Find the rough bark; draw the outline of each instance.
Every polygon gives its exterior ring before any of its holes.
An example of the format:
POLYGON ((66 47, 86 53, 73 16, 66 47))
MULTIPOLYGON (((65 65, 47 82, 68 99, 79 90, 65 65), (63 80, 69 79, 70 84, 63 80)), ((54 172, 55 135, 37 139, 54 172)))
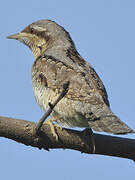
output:
MULTIPOLYGON (((46 124, 41 127, 41 130, 39 136, 35 135, 34 130, 36 126, 36 123, 24 120, 10 118, 4 117, 0 117, 0 137, 3 137, 11 139, 23 144, 35 147, 42 149, 42 148, 46 150, 58 148, 69 149, 80 151, 80 152, 85 153, 91 154, 92 153, 91 140, 91 135, 88 130, 86 131, 79 131, 62 128, 63 129, 56 127, 55 129, 59 137, 58 142, 55 138, 51 133, 50 128, 50 126, 46 124)), ((95 149, 95 154, 105 155, 118 157, 131 159, 135 161, 135 140, 133 139, 121 138, 112 136, 102 135, 94 133, 95 143, 96 151, 95 149)))

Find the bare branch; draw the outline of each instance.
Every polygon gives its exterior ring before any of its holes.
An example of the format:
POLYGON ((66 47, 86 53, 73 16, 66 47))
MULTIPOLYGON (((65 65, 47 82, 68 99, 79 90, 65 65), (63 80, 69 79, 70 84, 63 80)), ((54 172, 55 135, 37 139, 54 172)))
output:
MULTIPOLYGON (((0 137, 5 137, 16 141, 24 144, 39 148, 40 149, 46 149, 46 150, 59 148, 76 150, 85 153, 91 154, 91 148, 93 147, 90 147, 91 143, 91 136, 89 132, 84 131, 80 131, 65 129, 56 128, 57 133, 59 137, 59 139, 57 142, 56 140, 51 133, 49 125, 42 125, 40 133, 40 137, 38 136, 33 135, 33 129, 35 129, 36 125, 36 123, 28 121, 10 118, 4 117, 0 117, 0 137)), ((96 149, 95 154, 99 154, 104 155, 113 156, 135 160, 135 140, 133 139, 122 138, 116 137, 97 134, 94 134, 95 139, 95 143, 96 149)))
POLYGON ((54 103, 49 102, 49 108, 43 116, 38 123, 35 128, 36 134, 39 134, 40 129, 44 122, 51 113, 54 108, 61 99, 65 96, 68 91, 69 85, 70 82, 68 80, 67 82, 63 84, 63 90, 62 91, 54 103))

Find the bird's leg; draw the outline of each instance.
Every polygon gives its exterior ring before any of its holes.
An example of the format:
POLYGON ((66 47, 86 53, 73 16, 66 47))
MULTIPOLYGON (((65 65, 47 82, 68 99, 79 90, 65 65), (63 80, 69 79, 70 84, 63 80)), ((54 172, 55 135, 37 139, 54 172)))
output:
POLYGON ((56 118, 54 117, 52 117, 48 119, 44 124, 49 124, 51 131, 52 135, 56 138, 56 141, 58 141, 58 134, 56 132, 55 127, 57 127, 61 129, 62 131, 62 127, 57 125, 57 124, 52 123, 56 121, 56 118))
POLYGON ((95 144, 95 140, 93 132, 91 128, 87 128, 82 131, 83 135, 87 135, 85 136, 90 135, 90 142, 88 138, 87 142, 88 141, 87 143, 92 147, 91 150, 92 148, 91 153, 94 154, 95 152, 95 148, 96 150, 95 144))

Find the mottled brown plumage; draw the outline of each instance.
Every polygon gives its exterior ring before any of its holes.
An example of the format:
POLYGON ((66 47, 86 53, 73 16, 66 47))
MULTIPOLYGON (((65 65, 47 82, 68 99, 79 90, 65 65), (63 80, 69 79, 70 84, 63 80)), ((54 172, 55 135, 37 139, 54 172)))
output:
POLYGON ((30 47, 35 57, 34 63, 32 67, 32 79, 34 94, 37 101, 41 108, 45 111, 47 110, 49 102, 54 102, 59 95, 62 90, 62 86, 66 81, 70 82, 68 93, 66 95, 55 107, 51 116, 54 117, 55 121, 60 124, 64 126, 75 127, 90 127, 97 131, 102 131, 117 134, 123 134, 135 132, 133 131, 115 115, 111 112, 109 105, 108 97, 104 86, 102 82, 97 74, 91 65, 82 58, 77 51, 73 42, 69 34, 65 29, 54 22, 49 20, 41 20, 31 24, 27 27, 20 33, 8 37, 19 40, 25 44, 30 47))

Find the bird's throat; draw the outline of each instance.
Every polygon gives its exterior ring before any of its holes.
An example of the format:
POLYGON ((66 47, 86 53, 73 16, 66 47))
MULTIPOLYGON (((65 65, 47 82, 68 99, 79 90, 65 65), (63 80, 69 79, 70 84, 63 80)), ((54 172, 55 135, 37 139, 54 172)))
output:
POLYGON ((33 46, 31 49, 34 55, 35 60, 36 59, 40 56, 42 56, 45 52, 47 48, 47 46, 45 45, 43 46, 33 46))

